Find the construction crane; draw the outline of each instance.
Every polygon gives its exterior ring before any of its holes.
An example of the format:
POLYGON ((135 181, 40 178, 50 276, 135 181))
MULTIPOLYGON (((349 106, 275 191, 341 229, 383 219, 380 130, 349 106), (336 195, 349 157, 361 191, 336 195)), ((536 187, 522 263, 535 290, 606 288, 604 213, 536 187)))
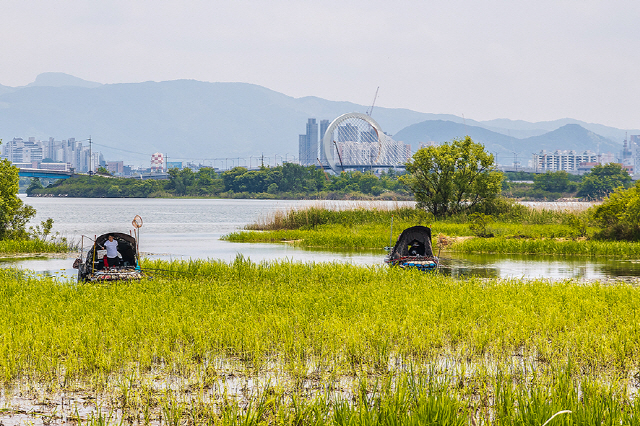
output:
POLYGON ((366 114, 369 116, 371 116, 373 109, 374 108, 378 93, 379 89, 379 86, 378 86, 375 93, 373 101, 370 107, 367 111, 366 114))
POLYGON ((317 158, 317 160, 320 166, 320 168, 324 173, 325 177, 327 181, 330 181, 330 179, 319 158, 317 158))

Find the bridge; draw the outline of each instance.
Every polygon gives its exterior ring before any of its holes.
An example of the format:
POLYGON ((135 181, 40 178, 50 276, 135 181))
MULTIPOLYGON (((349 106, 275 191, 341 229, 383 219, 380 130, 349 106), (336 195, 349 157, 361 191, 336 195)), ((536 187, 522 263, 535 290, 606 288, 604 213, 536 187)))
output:
POLYGON ((67 179, 73 176, 75 174, 70 171, 61 171, 41 169, 27 168, 19 168, 19 176, 22 177, 38 178, 55 179, 67 179))

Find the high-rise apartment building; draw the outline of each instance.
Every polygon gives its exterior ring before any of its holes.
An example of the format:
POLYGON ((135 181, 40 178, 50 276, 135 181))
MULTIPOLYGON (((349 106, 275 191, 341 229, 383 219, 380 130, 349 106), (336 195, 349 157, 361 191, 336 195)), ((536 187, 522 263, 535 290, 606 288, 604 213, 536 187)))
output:
POLYGON ((558 171, 563 170, 569 172, 578 170, 580 163, 594 163, 598 161, 598 154, 588 150, 578 154, 575 150, 557 150, 551 153, 543 150, 533 156, 534 167, 539 171, 558 171))
POLYGON ((316 164, 318 156, 318 125, 315 118, 309 118, 306 127, 306 134, 299 136, 299 157, 301 165, 311 165, 316 164))
POLYGON ((25 141, 21 138, 15 138, 7 143, 3 148, 3 157, 4 157, 13 163, 28 163, 40 161, 43 159, 43 150, 40 142, 35 140, 36 139, 32 137, 25 141))
POLYGON ((629 147, 632 155, 634 170, 636 170, 636 174, 638 173, 640 166, 640 135, 630 135, 629 140, 629 147))
POLYGON ((2 156, 13 163, 28 164, 28 163, 39 164, 46 159, 65 164, 79 172, 95 171, 100 161, 101 154, 97 152, 90 153, 90 148, 83 145, 82 141, 76 141, 74 137, 67 140, 57 141, 53 138, 43 141, 36 140, 36 137, 30 137, 26 141, 21 138, 15 138, 2 146, 2 156))

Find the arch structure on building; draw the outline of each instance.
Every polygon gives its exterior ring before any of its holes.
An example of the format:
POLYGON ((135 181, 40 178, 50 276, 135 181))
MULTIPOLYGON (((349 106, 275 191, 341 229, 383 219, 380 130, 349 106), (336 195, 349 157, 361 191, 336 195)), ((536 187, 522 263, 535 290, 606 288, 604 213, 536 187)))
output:
POLYGON ((344 114, 336 118, 328 127, 321 142, 322 163, 327 164, 336 174, 346 170, 356 170, 385 168, 403 166, 411 155, 410 145, 395 141, 383 132, 379 124, 367 114, 353 112, 344 114))

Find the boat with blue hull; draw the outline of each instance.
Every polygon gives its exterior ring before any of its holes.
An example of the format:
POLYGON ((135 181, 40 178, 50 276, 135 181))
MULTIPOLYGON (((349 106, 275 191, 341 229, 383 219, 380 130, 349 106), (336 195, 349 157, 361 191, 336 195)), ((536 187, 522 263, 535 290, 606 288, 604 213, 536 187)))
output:
POLYGON ((431 239, 431 229, 424 226, 415 226, 406 229, 402 232, 393 248, 392 247, 385 259, 385 263, 402 268, 407 268, 416 269, 424 271, 432 271, 438 268, 439 264, 438 257, 433 254, 431 239))

